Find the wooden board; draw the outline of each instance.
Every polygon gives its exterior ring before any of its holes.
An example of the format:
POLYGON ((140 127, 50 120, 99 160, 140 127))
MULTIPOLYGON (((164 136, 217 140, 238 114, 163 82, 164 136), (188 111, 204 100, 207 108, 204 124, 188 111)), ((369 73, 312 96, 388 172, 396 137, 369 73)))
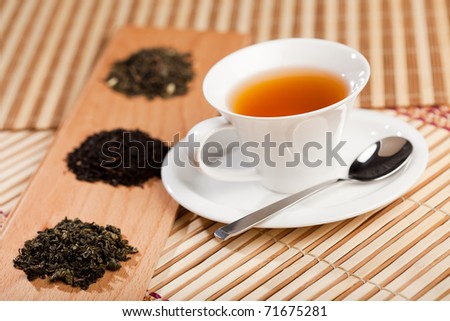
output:
POLYGON ((119 32, 105 50, 71 113, 59 131, 50 150, 19 203, 0 241, 0 285, 0 299, 19 300, 141 300, 150 280, 161 249, 164 245, 172 226, 178 206, 165 191, 160 180, 152 179, 142 188, 113 187, 102 183, 90 183, 77 181, 72 173, 68 172, 64 160, 68 152, 78 145, 89 135, 100 130, 120 127, 128 129, 141 129, 162 140, 171 141, 176 134, 182 136, 197 122, 215 115, 216 111, 206 103, 202 95, 201 86, 205 73, 220 58, 246 44, 248 37, 235 34, 201 33, 190 31, 162 30, 127 27, 119 32), (36 232, 55 225, 64 217, 73 218, 77 217, 85 221, 92 221, 102 225, 110 224, 121 228, 124 236, 141 251, 116 272, 108 272, 86 291, 60 283, 50 283, 48 279, 29 282, 24 272, 14 268, 12 261, 25 241, 36 236, 36 232), (196 76, 190 91, 186 96, 164 100, 160 99, 149 101, 144 98, 128 98, 111 90, 105 85, 104 80, 113 61, 125 58, 142 47, 171 46, 180 51, 192 51, 196 76))

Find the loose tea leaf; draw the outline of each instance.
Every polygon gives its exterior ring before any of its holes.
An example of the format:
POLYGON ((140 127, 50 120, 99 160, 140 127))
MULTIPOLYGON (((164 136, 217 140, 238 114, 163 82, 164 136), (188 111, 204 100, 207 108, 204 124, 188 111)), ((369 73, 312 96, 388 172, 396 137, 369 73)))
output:
POLYGON ((128 96, 145 95, 148 99, 152 99, 158 96, 165 98, 183 95, 188 92, 188 83, 194 78, 191 55, 190 53, 180 53, 172 48, 161 48, 143 49, 133 54, 125 60, 115 62, 111 69, 106 81, 107 85, 116 91, 123 93, 128 96))
POLYGON ((169 149, 164 143, 157 139, 153 138, 146 133, 139 130, 127 130, 119 128, 111 131, 101 131, 90 136, 78 147, 68 154, 67 159, 67 165, 69 170, 73 172, 78 180, 91 182, 102 181, 110 184, 114 186, 120 185, 131 186, 141 186, 144 182, 153 177, 160 177, 163 160, 169 149))
POLYGON ((129 260, 128 255, 139 252, 136 248, 128 245, 128 241, 123 239, 119 228, 109 225, 103 227, 93 223, 85 223, 78 219, 71 220, 66 218, 54 227, 38 232, 38 236, 31 240, 26 241, 23 248, 19 250, 19 254, 13 261, 15 268, 23 270, 27 274, 28 280, 49 277, 51 282, 61 281, 74 287, 79 287, 85 290, 103 276, 106 270, 116 271, 122 267, 119 262, 129 260))

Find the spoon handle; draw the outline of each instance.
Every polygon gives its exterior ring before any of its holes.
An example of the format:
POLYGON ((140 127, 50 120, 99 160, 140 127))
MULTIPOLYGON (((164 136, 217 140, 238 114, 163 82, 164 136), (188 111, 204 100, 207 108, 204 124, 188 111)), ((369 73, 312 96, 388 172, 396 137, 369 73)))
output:
POLYGON ((218 239, 225 240, 232 236, 238 235, 244 232, 281 211, 290 207, 302 200, 320 191, 337 182, 343 179, 333 179, 319 184, 297 193, 293 194, 249 214, 235 221, 216 230, 214 234, 218 239))

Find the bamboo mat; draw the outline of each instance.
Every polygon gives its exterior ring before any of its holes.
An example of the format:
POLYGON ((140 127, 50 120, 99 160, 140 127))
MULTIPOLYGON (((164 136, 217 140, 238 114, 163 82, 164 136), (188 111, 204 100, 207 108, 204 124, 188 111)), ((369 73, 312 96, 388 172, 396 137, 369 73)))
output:
MULTIPOLYGON (((181 209, 170 236, 160 258, 147 292, 142 294, 145 300, 165 299, 176 300, 450 300, 450 175, 450 131, 449 107, 442 106, 418 109, 404 108, 385 111, 409 122, 423 134, 430 150, 430 160, 427 169, 418 184, 405 195, 382 209, 351 219, 330 224, 294 229, 253 229, 242 235, 224 243, 213 238, 213 231, 222 225, 181 209)), ((53 136, 53 131, 36 131, 0 132, 0 236, 4 225, 11 216, 11 211, 43 156, 53 136)))
POLYGON ((225 243, 216 240, 212 233, 222 225, 199 217, 187 211, 180 213, 160 259, 145 298, 149 300, 165 298, 173 300, 450 300, 450 191, 450 145, 448 107, 407 114, 407 110, 386 111, 407 121, 417 128, 425 137, 430 150, 430 160, 426 171, 417 185, 405 195, 382 209, 351 219, 330 224, 294 229, 253 229, 225 243))
POLYGON ((0 129, 13 129, 34 128, 45 129, 57 127, 63 115, 71 106, 84 84, 99 53, 111 35, 120 27, 126 24, 160 27, 189 28, 199 30, 235 31, 251 34, 253 42, 284 37, 314 37, 340 41, 358 49, 368 58, 373 70, 371 79, 358 104, 364 107, 382 107, 450 104, 450 2, 446 0, 314 0, 163 0, 0 0, 1 57, 0 62, 0 94, 2 98, 0 113, 0 129))
POLYGON ((450 0, 216 0, 0 0, 0 38, 1 46, 0 69, 0 135, 0 235, 9 218, 14 215, 13 208, 52 141, 54 130, 79 93, 100 52, 112 34, 124 24, 250 33, 253 42, 290 36, 314 37, 340 41, 358 49, 369 59, 372 67, 372 76, 357 105, 393 114, 417 127, 427 140, 430 151, 430 162, 421 180, 411 191, 384 208, 342 222, 298 229, 254 229, 225 243, 216 241, 211 234, 220 225, 181 209, 147 291, 142 297, 146 300, 450 300, 450 207, 449 203, 450 157, 450 0), (394 107, 388 111, 381 107, 394 107))

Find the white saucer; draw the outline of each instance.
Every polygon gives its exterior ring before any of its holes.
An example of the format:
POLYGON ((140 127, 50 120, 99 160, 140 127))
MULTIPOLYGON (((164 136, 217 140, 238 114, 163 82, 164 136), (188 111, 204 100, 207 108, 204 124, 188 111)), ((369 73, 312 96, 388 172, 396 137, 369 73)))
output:
MULTIPOLYGON (((426 142, 420 133, 412 126, 396 118, 378 112, 356 109, 351 112, 343 139, 348 141, 340 151, 340 155, 348 166, 363 149, 379 139, 388 136, 401 136, 410 140, 413 146, 413 154, 408 164, 392 176, 382 180, 368 183, 352 182, 340 182, 324 191, 313 196, 263 222, 259 227, 272 228, 289 228, 307 226, 333 222, 357 216, 390 203, 409 190, 419 178, 425 169, 428 161, 428 150, 426 142)), ((257 182, 226 182, 215 180, 202 173, 200 169, 189 164, 187 160, 187 148, 180 148, 180 159, 186 164, 183 168, 174 164, 174 148, 169 153, 162 171, 162 181, 169 194, 181 205, 187 209, 201 216, 218 222, 229 223, 251 212, 282 198, 287 195, 275 193, 263 187, 257 182)))

